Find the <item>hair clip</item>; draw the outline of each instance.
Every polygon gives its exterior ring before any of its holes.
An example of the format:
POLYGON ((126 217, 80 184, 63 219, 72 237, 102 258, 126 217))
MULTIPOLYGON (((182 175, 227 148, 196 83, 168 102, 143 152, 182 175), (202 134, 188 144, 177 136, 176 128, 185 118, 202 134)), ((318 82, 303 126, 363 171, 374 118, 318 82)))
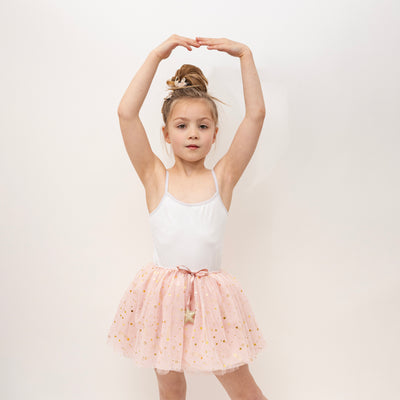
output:
POLYGON ((179 81, 179 80, 180 79, 176 78, 174 83, 175 87, 181 87, 188 86, 188 82, 187 82, 185 77, 183 78, 181 78, 183 79, 179 81))

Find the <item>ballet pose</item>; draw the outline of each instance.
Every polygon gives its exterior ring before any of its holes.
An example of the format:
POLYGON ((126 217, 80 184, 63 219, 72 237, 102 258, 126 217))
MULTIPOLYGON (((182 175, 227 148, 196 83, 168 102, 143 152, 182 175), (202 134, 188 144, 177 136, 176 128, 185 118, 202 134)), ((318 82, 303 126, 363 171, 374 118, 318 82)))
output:
MULTIPOLYGON (((154 368, 159 386, 160 399, 186 399, 185 372, 214 374, 222 384, 231 399, 266 399, 250 372, 249 364, 265 346, 265 341, 250 304, 239 282, 222 264, 222 246, 233 190, 255 150, 265 117, 265 108, 261 86, 250 48, 244 44, 224 38, 186 37, 173 35, 152 50, 124 93, 118 109, 119 120, 125 146, 131 161, 144 187, 154 248, 152 260, 142 266, 122 296, 106 339, 116 351, 134 360, 138 366, 154 368), (175 161, 173 167, 167 169, 159 158, 153 153, 144 128, 139 117, 139 113, 159 64, 170 55, 178 45, 191 50, 205 45, 207 49, 222 51, 240 60, 245 106, 245 115, 227 152, 211 169, 205 168, 204 161, 218 135, 218 111, 214 97, 207 90, 208 81, 200 69, 192 64, 183 64, 167 82, 169 93, 164 99, 161 110, 164 124, 162 131, 166 143, 170 144, 175 161)), ((244 265, 248 271, 252 265, 244 265)))

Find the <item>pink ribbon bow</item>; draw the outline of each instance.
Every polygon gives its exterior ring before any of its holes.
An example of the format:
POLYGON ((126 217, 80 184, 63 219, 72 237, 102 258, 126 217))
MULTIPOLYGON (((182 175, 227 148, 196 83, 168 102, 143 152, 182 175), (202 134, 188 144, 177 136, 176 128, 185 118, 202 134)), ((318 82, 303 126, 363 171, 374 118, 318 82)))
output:
POLYGON ((194 281, 195 276, 205 276, 211 273, 207 268, 204 268, 197 271, 192 271, 186 266, 182 265, 175 267, 179 270, 187 273, 191 275, 190 279, 189 290, 189 296, 187 297, 186 306, 187 309, 191 309, 190 308, 191 301, 193 297, 194 281))

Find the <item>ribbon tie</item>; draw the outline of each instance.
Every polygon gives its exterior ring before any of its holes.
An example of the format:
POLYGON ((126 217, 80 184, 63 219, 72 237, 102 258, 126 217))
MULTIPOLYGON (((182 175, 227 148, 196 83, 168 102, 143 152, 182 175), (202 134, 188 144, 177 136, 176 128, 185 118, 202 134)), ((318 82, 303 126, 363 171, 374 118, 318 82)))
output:
POLYGON ((190 274, 189 292, 189 296, 187 296, 186 304, 185 317, 185 323, 188 322, 193 322, 193 318, 195 314, 195 310, 191 310, 191 302, 193 297, 194 285, 194 279, 197 275, 199 277, 209 275, 210 271, 206 268, 201 269, 197 271, 191 271, 187 266, 183 265, 178 265, 176 268, 180 271, 190 274))

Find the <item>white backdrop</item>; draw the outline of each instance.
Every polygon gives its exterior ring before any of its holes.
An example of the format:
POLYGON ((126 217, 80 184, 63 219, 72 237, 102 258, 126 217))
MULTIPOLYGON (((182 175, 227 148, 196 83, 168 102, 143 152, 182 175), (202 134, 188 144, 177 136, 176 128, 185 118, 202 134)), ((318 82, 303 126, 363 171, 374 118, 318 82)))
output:
MULTIPOLYGON (((225 37, 246 43, 252 49, 264 91, 267 116, 256 152, 234 191, 228 223, 223 262, 244 287, 269 345, 249 368, 268 400, 392 400, 400 398, 399 339, 400 335, 399 210, 399 69, 400 2, 394 1, 319 0, 166 2, 63 0, 11 1, 0 4, 1 82, 1 284, 1 399, 157 399, 158 391, 154 370, 137 368, 130 360, 116 354, 104 343, 120 298, 139 268, 152 258, 152 246, 143 187, 123 146, 117 115, 119 100, 149 51, 171 35, 225 37)), ((216 50, 179 48, 161 63, 140 114, 153 149, 169 168, 172 164, 161 145, 161 106, 167 81, 184 62, 198 65, 210 80, 210 92, 230 105, 220 107, 221 119, 216 151, 209 155, 205 166, 212 167, 227 149, 244 114, 239 60, 216 50)), ((187 375, 188 399, 229 399, 216 377, 187 375)))

